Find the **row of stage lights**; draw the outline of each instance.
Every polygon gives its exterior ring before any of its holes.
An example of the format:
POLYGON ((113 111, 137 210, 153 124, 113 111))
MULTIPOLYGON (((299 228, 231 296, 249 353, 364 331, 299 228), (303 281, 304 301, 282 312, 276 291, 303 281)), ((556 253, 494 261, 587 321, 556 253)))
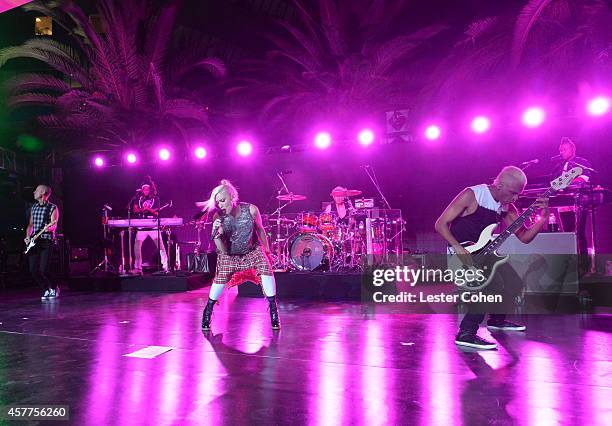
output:
MULTIPOLYGON (((521 117, 522 124, 528 128, 534 129, 540 126, 546 121, 547 115, 544 108, 536 105, 524 110, 521 117)), ((597 118, 605 115, 610 111, 611 103, 610 97, 599 96, 590 100, 586 105, 586 113, 597 118)), ((470 130, 476 134, 483 134, 491 130, 492 124, 491 118, 485 115, 478 115, 473 117, 470 123, 470 130)), ((430 141, 438 140, 443 136, 444 132, 440 123, 430 123, 424 126, 423 136, 430 141)), ((333 141, 332 135, 326 131, 321 131, 314 136, 313 145, 317 148, 323 150, 330 148, 333 141)), ((357 140, 362 147, 368 147, 377 139, 373 130, 365 128, 358 133, 357 140)), ((253 143, 245 139, 237 143, 235 147, 237 154, 242 157, 247 157, 254 153, 253 143)), ((196 160, 204 160, 208 154, 205 146, 198 146, 193 149, 193 154, 196 160)), ((130 166, 139 162, 138 153, 131 151, 124 154, 124 161, 130 166)), ((168 161, 173 155, 168 147, 161 147, 157 153, 160 161, 168 161)), ((96 155, 93 160, 95 166, 103 168, 106 164, 106 159, 100 155, 96 155)), ((290 151, 291 147, 286 145, 281 148, 282 151, 290 151)))

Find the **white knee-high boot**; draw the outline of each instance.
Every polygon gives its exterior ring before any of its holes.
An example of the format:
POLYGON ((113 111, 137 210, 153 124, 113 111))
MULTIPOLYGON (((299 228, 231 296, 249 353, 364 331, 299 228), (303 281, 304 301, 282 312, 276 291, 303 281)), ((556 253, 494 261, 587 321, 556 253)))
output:
POLYGON ((221 284, 212 284, 211 289, 209 293, 209 298, 215 301, 219 299, 224 289, 225 285, 221 284))
POLYGON ((264 295, 267 297, 275 296, 276 294, 276 284, 274 276, 269 276, 263 275, 262 274, 261 279, 264 295))
POLYGON ((202 329, 206 331, 210 329, 210 324, 214 305, 221 295, 225 286, 222 284, 213 284, 209 293, 209 299, 203 313, 202 322, 202 329))
POLYGON ((261 279, 263 291, 269 303, 269 307, 271 320, 271 324, 273 329, 280 329, 280 322, 277 305, 276 304, 276 285, 275 281, 274 276, 270 276, 262 275, 261 279))

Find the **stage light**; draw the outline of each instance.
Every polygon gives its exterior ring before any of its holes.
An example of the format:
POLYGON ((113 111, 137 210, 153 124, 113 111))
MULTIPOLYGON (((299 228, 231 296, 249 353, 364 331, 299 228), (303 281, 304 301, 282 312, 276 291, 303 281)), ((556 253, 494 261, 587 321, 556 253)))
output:
POLYGON ((425 133, 425 137, 429 140, 436 140, 440 138, 441 134, 441 130, 439 126, 435 125, 429 125, 425 130, 424 135, 425 133))
POLYGON ((322 149, 326 149, 330 147, 331 143, 331 135, 327 132, 320 132, 318 133, 317 133, 314 139, 314 143, 317 148, 322 149))
POLYGON ((522 121, 525 126, 532 128, 538 127, 544 122, 545 118, 545 113, 543 109, 539 107, 535 106, 529 108, 525 110, 522 116, 522 121))
POLYGON ((245 140, 240 141, 237 146, 237 151, 239 155, 245 157, 251 155, 253 150, 253 147, 250 141, 245 140))
POLYGON ((158 153, 159 157, 162 161, 166 161, 170 159, 170 151, 166 148, 161 148, 158 153))
POLYGON ((135 153, 128 153, 126 156, 126 158, 127 162, 131 164, 135 164, 137 160, 137 157, 135 153))
POLYGON ((473 132, 480 134, 484 133, 489 130, 490 126, 490 121, 487 117, 483 116, 477 116, 472 120, 471 124, 471 128, 473 132))
POLYGON ((373 143, 375 138, 375 136, 372 130, 368 129, 364 129, 359 132, 358 136, 358 140, 361 145, 365 147, 366 147, 373 143))
POLYGON ((104 165, 104 159, 102 157, 98 156, 99 157, 95 157, 94 162, 95 166, 99 167, 103 167, 104 165))
POLYGON ((587 111, 590 115, 595 116, 600 116, 604 115, 609 112, 610 106, 610 99, 604 96, 599 96, 588 102, 587 107, 587 111))
POLYGON ((206 157, 207 153, 206 149, 204 147, 200 146, 199 146, 195 149, 194 154, 198 159, 203 159, 206 157))

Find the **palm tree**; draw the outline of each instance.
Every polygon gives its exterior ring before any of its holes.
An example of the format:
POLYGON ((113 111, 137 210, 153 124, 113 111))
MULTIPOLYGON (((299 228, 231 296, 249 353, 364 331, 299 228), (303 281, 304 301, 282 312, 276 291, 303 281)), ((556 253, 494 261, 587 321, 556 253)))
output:
POLYGON ((49 38, 33 38, 20 45, 0 50, 0 67, 13 58, 30 58, 45 62, 54 72, 19 75, 5 84, 10 95, 8 102, 11 107, 20 108, 35 105, 44 108, 44 113, 38 116, 38 121, 47 129, 62 135, 69 148, 92 147, 114 147, 127 144, 136 145, 148 142, 153 135, 165 134, 187 142, 192 128, 201 129, 208 127, 208 107, 183 85, 187 75, 192 79, 224 76, 226 68, 220 59, 205 56, 206 47, 173 28, 178 1, 158 11, 145 0, 122 1, 118 0, 99 0, 98 9, 104 31, 100 34, 81 9, 71 2, 61 4, 34 2, 24 6, 26 10, 44 13, 67 31, 72 43, 67 45, 49 38))
POLYGON ((273 46, 265 58, 248 61, 242 71, 232 83, 228 93, 238 99, 233 103, 247 105, 246 109, 259 111, 259 124, 268 130, 273 129, 285 135, 290 134, 296 123, 308 123, 312 125, 323 120, 339 123, 348 123, 358 118, 369 118, 384 111, 413 104, 425 72, 421 69, 418 55, 431 39, 446 28, 441 25, 428 26, 406 35, 399 35, 389 29, 400 27, 392 22, 404 5, 400 3, 371 0, 352 1, 336 0, 319 0, 316 10, 309 10, 298 0, 293 2, 297 12, 297 22, 277 21, 277 26, 266 34, 273 46))
POLYGON ((612 13, 607 4, 600 0, 530 0, 522 7, 499 15, 479 19, 468 25, 463 36, 452 47, 431 76, 429 87, 430 103, 447 105, 480 95, 489 97, 494 92, 502 103, 502 98, 515 97, 520 90, 537 88, 540 92, 549 93, 575 91, 580 81, 608 74, 612 44, 612 13))

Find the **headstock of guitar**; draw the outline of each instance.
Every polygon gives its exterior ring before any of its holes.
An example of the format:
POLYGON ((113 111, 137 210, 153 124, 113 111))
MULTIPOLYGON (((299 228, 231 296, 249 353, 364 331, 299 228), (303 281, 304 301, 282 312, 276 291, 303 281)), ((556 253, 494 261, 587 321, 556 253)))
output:
POLYGON ((565 172, 560 176, 550 182, 550 185, 553 190, 558 191, 566 188, 572 183, 574 179, 581 175, 583 171, 582 167, 575 167, 565 172))

